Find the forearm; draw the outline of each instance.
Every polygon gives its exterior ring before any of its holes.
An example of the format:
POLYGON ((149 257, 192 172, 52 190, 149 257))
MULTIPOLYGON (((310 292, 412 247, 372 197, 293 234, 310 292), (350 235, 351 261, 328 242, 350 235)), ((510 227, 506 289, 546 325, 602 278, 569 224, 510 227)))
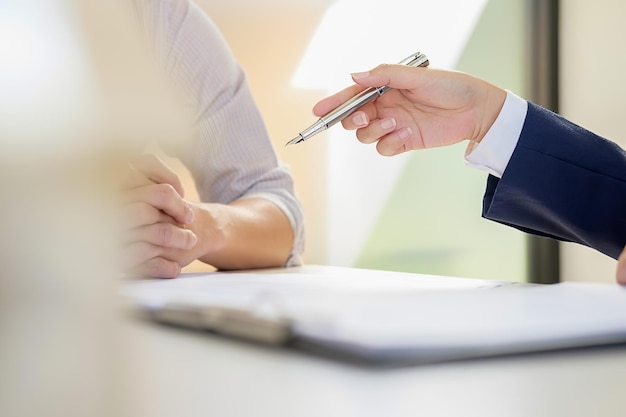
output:
POLYGON ((187 141, 165 149, 183 162, 193 176, 200 203, 191 203, 194 211, 194 222, 186 225, 198 238, 195 247, 187 251, 173 250, 165 252, 164 257, 184 266, 197 259, 221 269, 235 269, 290 265, 299 259, 303 238, 301 209, 293 193, 293 182, 288 170, 279 164, 260 113, 249 90, 243 69, 239 66, 216 26, 195 3, 187 0, 169 0, 161 2, 146 2, 156 16, 148 15, 148 25, 156 23, 156 45, 166 71, 181 86, 186 100, 197 115, 197 134, 189 137, 187 141), (241 196, 256 196, 244 200, 241 196))
POLYGON ((196 218, 192 227, 199 238, 196 250, 200 253, 199 259, 219 269, 245 269, 281 266, 285 264, 292 250, 294 242, 294 233, 290 223, 285 215, 278 207, 268 200, 261 198, 244 198, 228 204, 194 203, 196 218))

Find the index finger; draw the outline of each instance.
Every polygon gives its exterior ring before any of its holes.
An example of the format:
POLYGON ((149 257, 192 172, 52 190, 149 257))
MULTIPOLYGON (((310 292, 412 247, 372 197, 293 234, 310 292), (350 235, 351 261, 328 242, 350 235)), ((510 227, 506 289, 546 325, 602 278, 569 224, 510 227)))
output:
POLYGON ((173 218, 177 222, 181 224, 187 224, 193 221, 194 213, 189 205, 170 184, 153 184, 151 185, 139 187, 127 192, 122 195, 123 202, 128 204, 135 203, 144 203, 152 207, 162 211, 173 218))
POLYGON ((388 86, 395 89, 415 89, 428 80, 421 77, 424 73, 425 67, 411 67, 406 65, 394 64, 381 64, 370 71, 353 73, 352 77, 356 84, 340 91, 318 102, 313 108, 313 112, 316 116, 320 117, 333 110, 351 98, 365 89, 371 87, 375 87, 388 86))
MULTIPOLYGON (((374 87, 387 86, 396 89, 414 89, 419 87, 428 80, 423 77, 425 71, 429 71, 427 67, 414 67, 398 64, 382 64, 369 71, 351 74, 353 79, 357 84, 366 87, 374 87)), ((432 74, 431 70, 428 74, 432 74)))
POLYGON ((357 85, 353 85, 323 99, 314 105, 313 112, 316 116, 320 117, 328 113, 347 101, 355 95, 364 90, 365 88, 361 86, 357 85))
POLYGON ((158 184, 168 184, 172 186, 182 198, 184 196, 184 190, 181 182, 177 174, 159 158, 155 155, 151 154, 144 154, 133 160, 133 165, 147 177, 151 181, 158 184))

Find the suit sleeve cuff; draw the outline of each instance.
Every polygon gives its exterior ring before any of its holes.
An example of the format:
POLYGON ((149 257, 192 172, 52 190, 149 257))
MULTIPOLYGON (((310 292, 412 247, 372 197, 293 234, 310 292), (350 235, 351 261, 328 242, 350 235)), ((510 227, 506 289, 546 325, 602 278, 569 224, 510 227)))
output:
POLYGON ((466 164, 472 167, 486 171, 495 176, 501 178, 515 148, 522 130, 526 116, 528 107, 528 102, 507 90, 507 95, 503 106, 496 120, 487 133, 479 143, 471 142, 466 149, 465 158, 466 164))

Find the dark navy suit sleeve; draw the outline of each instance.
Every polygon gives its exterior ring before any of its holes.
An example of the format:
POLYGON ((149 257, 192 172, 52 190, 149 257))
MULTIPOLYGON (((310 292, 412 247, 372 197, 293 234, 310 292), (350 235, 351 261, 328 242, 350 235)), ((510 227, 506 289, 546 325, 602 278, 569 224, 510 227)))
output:
POLYGON ((618 257, 626 244, 626 151, 613 142, 602 138, 535 104, 529 103, 528 112, 519 141, 501 179, 490 176, 483 202, 483 217, 538 235, 586 245, 614 258, 618 257))

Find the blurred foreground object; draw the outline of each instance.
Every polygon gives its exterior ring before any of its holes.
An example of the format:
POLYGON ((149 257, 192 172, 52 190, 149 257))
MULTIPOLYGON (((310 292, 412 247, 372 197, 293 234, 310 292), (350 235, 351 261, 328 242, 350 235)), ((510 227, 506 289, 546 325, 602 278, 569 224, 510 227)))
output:
POLYGON ((126 414, 120 387, 123 377, 120 352, 124 350, 124 340, 118 328, 115 305, 118 278, 117 225, 113 216, 115 204, 115 168, 119 160, 135 153, 151 141, 162 141, 185 134, 186 121, 177 97, 172 95, 153 62, 135 23, 131 1, 25 0, 0 3, 0 188, 3 193, 0 211, 0 367, 0 416, 121 416, 126 414))

